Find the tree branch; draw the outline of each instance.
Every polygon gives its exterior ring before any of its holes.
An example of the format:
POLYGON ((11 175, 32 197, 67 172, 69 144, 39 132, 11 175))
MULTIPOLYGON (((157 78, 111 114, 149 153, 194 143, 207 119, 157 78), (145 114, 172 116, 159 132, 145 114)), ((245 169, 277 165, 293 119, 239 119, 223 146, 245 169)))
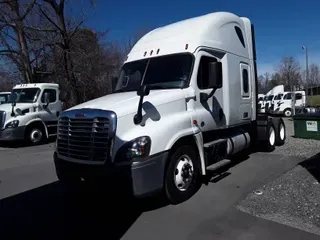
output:
POLYGON ((14 50, 0 50, 0 55, 5 55, 14 54, 18 54, 20 53, 14 50))
MULTIPOLYGON (((40 11, 48 21, 54 25, 59 31, 62 31, 60 27, 45 13, 42 9, 40 5, 39 8, 40 11)), ((47 1, 49 0, 45 0, 43 1, 47 1)))
POLYGON ((37 0, 33 0, 33 2, 27 7, 26 12, 22 15, 23 16, 19 19, 24 20, 26 16, 27 16, 34 6, 37 0))
POLYGON ((42 29, 38 27, 30 26, 26 26, 25 28, 29 30, 31 30, 43 32, 58 32, 58 30, 54 29, 42 29))
POLYGON ((14 0, 9 0, 5 1, 0 1, 0 4, 9 4, 14 2, 14 0))
MULTIPOLYGON (((48 3, 49 4, 56 10, 58 10, 59 7, 55 0, 43 0, 43 1, 48 3)), ((61 4, 61 1, 60 2, 61 4)))
POLYGON ((78 30, 80 26, 81 26, 84 21, 82 20, 76 27, 72 32, 69 37, 70 40, 78 30))

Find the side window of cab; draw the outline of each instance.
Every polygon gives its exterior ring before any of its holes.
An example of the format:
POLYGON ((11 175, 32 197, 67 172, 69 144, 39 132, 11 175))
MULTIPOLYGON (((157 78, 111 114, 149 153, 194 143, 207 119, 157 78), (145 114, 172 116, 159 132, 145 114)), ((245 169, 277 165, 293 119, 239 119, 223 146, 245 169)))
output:
POLYGON ((43 103, 45 103, 45 93, 48 93, 49 99, 49 103, 55 103, 57 100, 57 94, 56 90, 52 89, 45 89, 42 94, 41 101, 43 103))
POLYGON ((203 90, 204 89, 208 89, 209 87, 209 75, 208 77, 209 69, 209 63, 213 62, 217 62, 217 59, 213 58, 214 57, 202 56, 200 60, 197 77, 197 84, 199 88, 199 89, 203 90))

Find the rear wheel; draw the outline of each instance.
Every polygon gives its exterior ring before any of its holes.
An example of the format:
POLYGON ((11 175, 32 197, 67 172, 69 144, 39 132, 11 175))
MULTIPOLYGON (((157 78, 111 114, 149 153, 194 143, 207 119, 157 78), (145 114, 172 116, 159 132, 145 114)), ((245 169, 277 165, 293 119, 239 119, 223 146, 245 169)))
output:
POLYGON ((183 202, 187 200, 191 197, 198 191, 201 186, 200 163, 198 155, 193 146, 184 145, 175 149, 171 155, 169 159, 169 163, 167 167, 164 182, 166 196, 168 200, 171 204, 177 204, 183 202))
POLYGON ((284 144, 285 143, 286 135, 286 130, 285 125, 283 119, 279 118, 274 118, 273 121, 275 127, 276 135, 276 139, 275 141, 276 145, 280 146, 284 144))
POLYGON ((273 120, 268 120, 268 122, 266 128, 267 136, 267 140, 263 141, 262 144, 262 148, 268 152, 272 152, 275 148, 276 138, 276 132, 275 127, 272 121, 273 120))

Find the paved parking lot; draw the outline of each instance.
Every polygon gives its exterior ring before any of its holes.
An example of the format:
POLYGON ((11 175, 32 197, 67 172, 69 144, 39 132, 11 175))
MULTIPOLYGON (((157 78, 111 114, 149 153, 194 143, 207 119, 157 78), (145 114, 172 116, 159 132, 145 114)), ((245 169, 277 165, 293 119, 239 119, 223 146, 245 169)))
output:
MULTIPOLYGON (((312 234, 271 221, 260 218, 238 210, 235 206, 255 189, 277 178, 294 167, 312 153, 294 154, 292 149, 286 150, 286 146, 278 149, 272 154, 262 153, 254 153, 247 159, 234 166, 227 171, 226 177, 215 180, 207 186, 203 186, 193 198, 182 204, 175 206, 163 206, 154 199, 148 201, 136 202, 119 197, 116 193, 106 191, 102 194, 98 195, 86 192, 80 192, 71 196, 65 194, 64 190, 57 181, 52 160, 53 142, 42 146, 14 148, 0 148, 0 239, 59 239, 64 238, 121 239, 234 239, 319 239, 319 236, 312 234)), ((289 146, 295 146, 299 140, 289 137, 289 146)), ((292 123, 287 121, 289 136, 292 131, 292 123)))

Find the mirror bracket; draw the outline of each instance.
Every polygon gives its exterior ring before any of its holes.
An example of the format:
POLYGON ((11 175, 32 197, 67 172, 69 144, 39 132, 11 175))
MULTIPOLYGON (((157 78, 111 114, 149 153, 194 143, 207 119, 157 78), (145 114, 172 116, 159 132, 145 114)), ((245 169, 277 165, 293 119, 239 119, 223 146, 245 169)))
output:
POLYGON ((200 102, 204 102, 208 101, 208 99, 212 97, 216 91, 218 89, 214 88, 209 94, 204 93, 200 93, 200 102))
POLYGON ((145 96, 149 95, 150 91, 149 87, 147 85, 143 85, 138 89, 137 94, 139 97, 140 95, 139 103, 138 107, 137 114, 136 113, 133 119, 135 125, 137 125, 141 123, 143 117, 142 116, 142 108, 143 100, 144 96, 145 96))

